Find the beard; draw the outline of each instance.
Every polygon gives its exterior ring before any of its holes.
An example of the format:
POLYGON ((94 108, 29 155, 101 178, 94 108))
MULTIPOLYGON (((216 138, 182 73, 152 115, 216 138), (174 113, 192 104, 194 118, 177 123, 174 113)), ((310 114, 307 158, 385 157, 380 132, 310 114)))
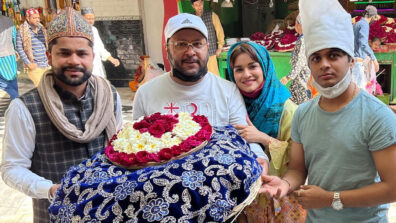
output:
POLYGON ((83 67, 79 67, 68 66, 64 67, 58 68, 53 68, 53 72, 55 76, 56 79, 67 85, 75 87, 76 86, 82 85, 84 83, 91 77, 92 73, 84 68, 83 67), (69 78, 65 75, 65 71, 69 69, 71 69, 79 71, 83 73, 83 76, 77 79, 73 80, 69 78))
POLYGON ((195 82, 199 80, 205 76, 208 71, 207 66, 208 61, 209 57, 207 54, 207 56, 202 62, 198 59, 187 59, 181 60, 181 63, 174 60, 170 53, 168 51, 168 57, 170 64, 171 62, 172 68, 173 76, 185 82, 195 82), (198 63, 200 67, 198 71, 194 73, 190 72, 188 72, 182 68, 182 63, 186 62, 186 61, 198 63))

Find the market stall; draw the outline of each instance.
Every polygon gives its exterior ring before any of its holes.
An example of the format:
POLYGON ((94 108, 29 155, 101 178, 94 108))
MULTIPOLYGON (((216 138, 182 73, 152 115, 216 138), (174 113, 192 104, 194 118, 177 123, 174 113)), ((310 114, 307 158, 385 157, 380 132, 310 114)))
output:
MULTIPOLYGON (((396 52, 383 52, 381 53, 377 52, 375 54, 378 60, 381 65, 390 65, 390 76, 386 76, 385 78, 387 82, 384 88, 384 92, 388 92, 389 96, 390 104, 396 104, 396 52)), ((278 78, 280 79, 285 76, 290 72, 291 68, 290 62, 291 52, 270 52, 271 57, 273 61, 278 78)), ((220 76, 223 78, 227 78, 227 52, 222 52, 219 58, 218 57, 220 76)))
MULTIPOLYGON (((396 1, 343 1, 343 5, 348 12, 353 16, 352 24, 360 20, 365 7, 369 4, 376 6, 380 15, 375 22, 370 25, 370 40, 375 37, 381 38, 382 45, 374 52, 381 67, 382 72, 379 77, 379 82, 385 94, 379 98, 394 105, 396 102, 396 61, 395 55, 396 51, 396 23, 394 17, 396 14, 396 1)), ((269 51, 275 66, 276 72, 279 78, 287 76, 291 69, 290 58, 296 42, 299 37, 298 33, 294 29, 294 22, 299 11, 289 11, 288 15, 282 20, 277 19, 272 22, 266 33, 264 30, 257 30, 249 36, 250 40, 262 45, 269 51)), ((242 40, 239 38, 228 38, 230 44, 225 46, 224 51, 218 59, 219 64, 220 74, 223 78, 227 78, 226 70, 227 66, 226 61, 228 48, 233 42, 242 40)), ((299 1, 287 1, 295 3, 299 1)))
POLYGON ((58 12, 62 9, 67 6, 72 6, 75 10, 80 10, 80 0, 42 0, 38 1, 34 0, 0 0, 1 10, 2 15, 8 16, 8 17, 12 18, 17 28, 25 21, 25 13, 27 9, 32 8, 37 8, 40 14, 42 25, 48 25, 48 24, 56 14, 58 12))

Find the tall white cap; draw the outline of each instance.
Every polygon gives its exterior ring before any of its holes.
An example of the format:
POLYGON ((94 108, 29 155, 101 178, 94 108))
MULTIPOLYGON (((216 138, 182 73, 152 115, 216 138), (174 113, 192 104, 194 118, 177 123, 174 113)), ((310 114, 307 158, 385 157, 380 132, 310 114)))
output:
POLYGON ((352 57, 354 57, 354 36, 351 17, 340 4, 338 0, 299 0, 299 8, 302 21, 303 30, 304 34, 305 48, 307 59, 314 53, 320 50, 328 48, 338 48, 344 51, 352 57))
POLYGON ((169 38, 178 31, 182 29, 191 28, 189 29, 194 29, 202 33, 207 40, 208 38, 208 32, 206 26, 200 17, 190 14, 186 13, 182 13, 177 15, 170 18, 167 23, 164 32, 165 36, 165 40, 168 41, 169 38))

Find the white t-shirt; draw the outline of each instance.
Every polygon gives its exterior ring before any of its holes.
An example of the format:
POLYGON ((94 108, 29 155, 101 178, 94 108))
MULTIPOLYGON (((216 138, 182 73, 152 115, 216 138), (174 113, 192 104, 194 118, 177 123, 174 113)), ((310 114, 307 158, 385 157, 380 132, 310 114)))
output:
MULTIPOLYGON (((340 110, 335 112, 328 112, 322 109, 318 104, 320 97, 316 97, 308 102, 301 104, 294 114, 291 136, 292 140, 303 145, 306 170, 309 184, 318 186, 328 191, 342 191, 362 188, 380 182, 380 178, 378 174, 372 153, 386 148, 396 143, 396 117, 390 109, 378 99, 364 91, 360 92, 350 103, 340 110)), ((306 222, 311 223, 343 222, 348 223, 380 223, 387 222, 387 205, 380 205, 371 207, 355 208, 344 207, 342 211, 336 211, 330 207, 308 210, 306 222)))
MULTIPOLYGON (((201 82, 191 86, 187 86, 181 85, 172 80, 169 72, 153 79, 140 87, 135 95, 133 107, 133 119, 135 120, 142 116, 146 116, 158 112, 165 114, 184 112, 192 113, 200 115, 205 115, 213 126, 221 126, 239 124, 247 124, 246 118, 247 114, 243 99, 235 84, 210 73, 206 74, 201 82)), ((251 148, 259 157, 269 159, 258 144, 250 143, 251 148)))
POLYGON ((106 78, 106 74, 103 66, 102 61, 106 61, 108 57, 112 56, 111 55, 105 48, 103 43, 99 35, 98 31, 96 27, 92 26, 92 28, 94 40, 93 50, 94 54, 93 68, 92 72, 93 74, 101 77, 106 78))

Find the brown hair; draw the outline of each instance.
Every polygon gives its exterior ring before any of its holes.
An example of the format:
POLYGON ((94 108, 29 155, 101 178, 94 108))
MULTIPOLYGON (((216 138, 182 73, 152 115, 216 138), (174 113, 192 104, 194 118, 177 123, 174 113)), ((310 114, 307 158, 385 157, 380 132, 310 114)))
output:
POLYGON ((233 69, 236 58, 241 54, 244 53, 248 54, 251 58, 252 59, 257 62, 260 62, 257 56, 257 54, 255 50, 250 44, 246 43, 242 43, 234 48, 230 57, 230 65, 233 69))

